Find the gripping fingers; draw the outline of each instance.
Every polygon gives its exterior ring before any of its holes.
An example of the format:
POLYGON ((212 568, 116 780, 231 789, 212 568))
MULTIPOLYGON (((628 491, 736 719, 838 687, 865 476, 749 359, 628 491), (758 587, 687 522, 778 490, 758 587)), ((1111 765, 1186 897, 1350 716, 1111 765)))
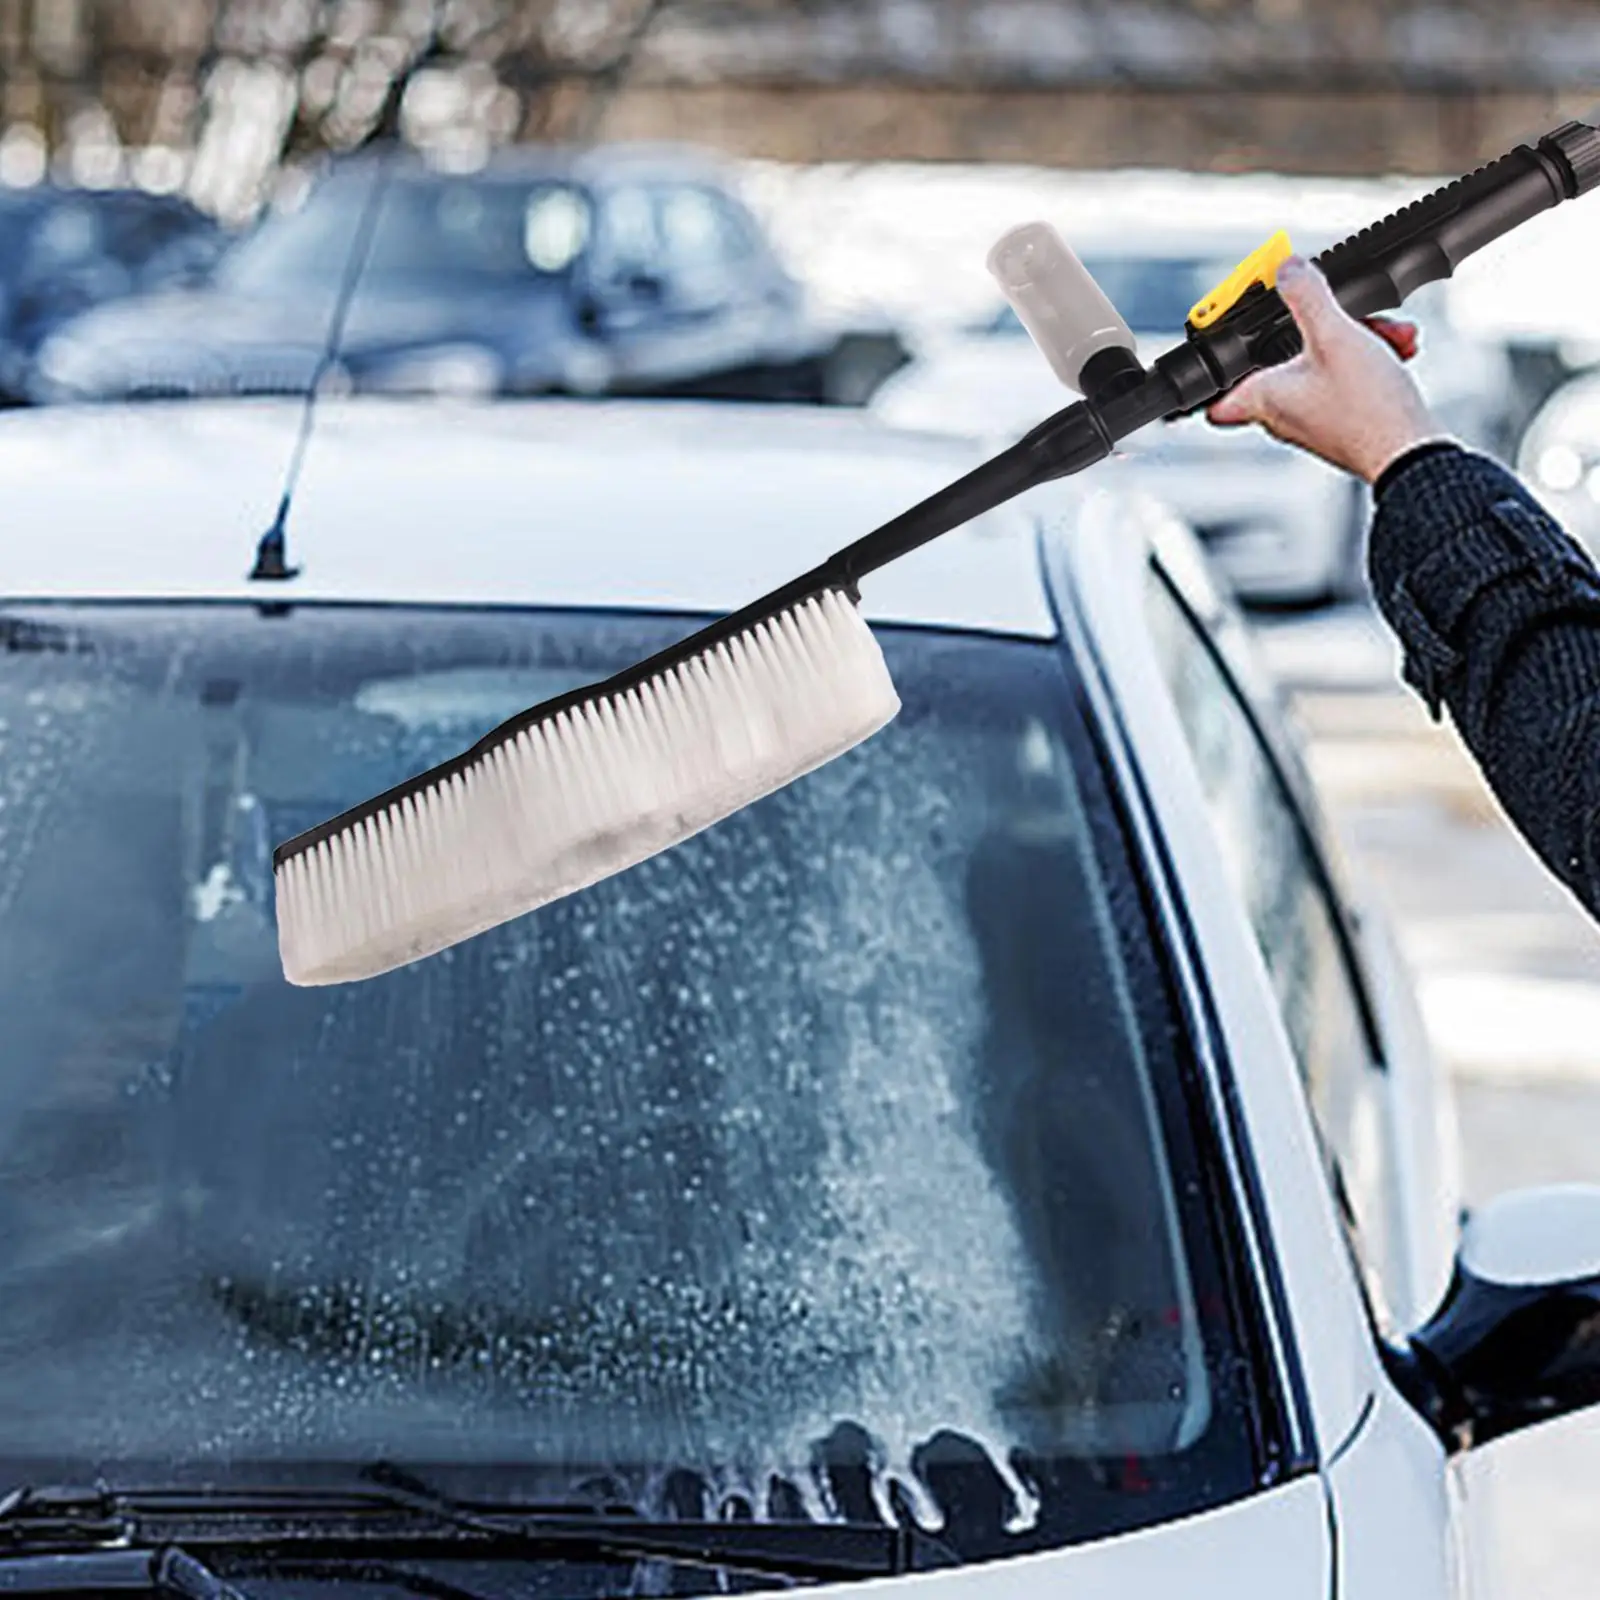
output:
POLYGON ((1258 403, 1263 375, 1258 373, 1244 380, 1212 402, 1206 409, 1207 419, 1215 425, 1225 427, 1243 426, 1264 419, 1258 403))

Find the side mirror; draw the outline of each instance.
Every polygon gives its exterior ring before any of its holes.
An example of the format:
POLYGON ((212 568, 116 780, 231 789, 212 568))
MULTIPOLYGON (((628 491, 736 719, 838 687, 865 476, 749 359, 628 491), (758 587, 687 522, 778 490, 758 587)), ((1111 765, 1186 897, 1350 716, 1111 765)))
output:
POLYGON ((1438 1312, 1409 1340, 1409 1348, 1397 1357, 1397 1377, 1452 1448, 1462 1449, 1600 1402, 1600 1186, 1572 1185, 1513 1192, 1473 1212, 1465 1227, 1452 1283, 1438 1312))

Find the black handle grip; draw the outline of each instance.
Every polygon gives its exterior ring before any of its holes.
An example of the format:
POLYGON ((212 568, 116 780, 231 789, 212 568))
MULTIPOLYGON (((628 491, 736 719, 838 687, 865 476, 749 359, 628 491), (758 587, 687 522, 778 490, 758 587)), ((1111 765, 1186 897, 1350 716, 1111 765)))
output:
POLYGON ((1523 144, 1492 163, 1408 205, 1321 254, 1317 260, 1341 304, 1353 316, 1362 317, 1397 307, 1421 285, 1448 277, 1469 254, 1568 197, 1570 177, 1550 154, 1523 144))
MULTIPOLYGON (((1600 129, 1570 121, 1539 140, 1537 146, 1520 145, 1494 162, 1410 204, 1322 253, 1317 259, 1341 305, 1353 316, 1364 317, 1400 306, 1418 287, 1449 276, 1468 255, 1543 211, 1600 185, 1600 129)), ((1257 285, 1212 327, 1191 331, 1186 351, 1157 363, 1176 391, 1180 411, 1193 408, 1257 369, 1287 360, 1301 349, 1300 333, 1278 293, 1257 285)))
MULTIPOLYGON (((1397 307, 1421 285, 1449 276, 1468 255, 1543 211, 1600 186, 1600 128, 1571 120, 1540 139, 1535 146, 1521 145, 1494 162, 1418 200, 1323 252, 1317 259, 1342 307, 1358 319, 1397 307)), ((1150 380, 1136 392, 1142 409, 1124 418, 1105 406, 1107 430, 1114 439, 1147 420, 1143 412, 1158 403, 1169 418, 1193 412, 1256 370, 1289 360, 1303 347, 1300 332, 1280 294, 1257 283, 1215 323, 1201 330, 1189 325, 1186 342, 1158 358, 1150 380)))

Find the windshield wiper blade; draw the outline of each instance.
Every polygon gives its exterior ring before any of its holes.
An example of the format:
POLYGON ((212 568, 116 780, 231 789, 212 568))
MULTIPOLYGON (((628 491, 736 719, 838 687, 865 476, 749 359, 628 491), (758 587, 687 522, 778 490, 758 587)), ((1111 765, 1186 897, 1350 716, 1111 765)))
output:
POLYGON ((427 1600, 486 1600, 480 1592, 424 1568, 413 1568, 369 1554, 356 1562, 307 1559, 273 1561, 260 1570, 259 1575, 278 1582, 367 1583, 401 1589, 427 1600))
POLYGON ((405 1469, 380 1461, 362 1471, 362 1491, 370 1484, 389 1501, 426 1514, 507 1528, 507 1515, 519 1533, 578 1535, 647 1539, 654 1555, 728 1569, 731 1556, 749 1571, 825 1579, 893 1575, 960 1564, 946 1545, 915 1525, 845 1523, 671 1520, 650 1522, 627 1511, 496 1508, 494 1514, 464 1505, 405 1469))
POLYGON ((154 1548, 106 1548, 0 1557, 0 1593, 8 1595, 76 1594, 114 1592, 160 1596, 167 1600, 246 1600, 242 1594, 185 1549, 171 1545, 154 1548))
POLYGON ((129 1530, 125 1518, 118 1513, 108 1489, 102 1487, 65 1486, 18 1486, 0 1496, 0 1547, 58 1543, 65 1547, 86 1548, 127 1543, 129 1530))
MULTIPOLYGON (((130 1518, 117 1512, 114 1493, 107 1488, 22 1488, 0 1496, 0 1536, 23 1554, 0 1555, 0 1595, 72 1594, 109 1592, 160 1596, 167 1600, 248 1600, 245 1595, 187 1550, 175 1544, 145 1545, 131 1543, 135 1531, 130 1518), (68 1542, 101 1547, 63 1550, 43 1548, 68 1542)), ((363 1580, 401 1587, 431 1600, 482 1600, 475 1591, 425 1572, 414 1572, 367 1556, 356 1574, 363 1580)), ((267 1569, 274 1578, 349 1576, 349 1563, 274 1561, 267 1569)))
POLYGON ((365 1560, 377 1550, 421 1559, 487 1559, 546 1558, 659 1561, 758 1576, 829 1582, 954 1566, 959 1560, 943 1543, 916 1526, 853 1523, 654 1520, 620 1512, 471 1505, 432 1490, 375 1478, 346 1488, 44 1489, 15 1492, 0 1502, 0 1547, 36 1552, 176 1545, 186 1552, 248 1553, 251 1565, 268 1571, 275 1559, 365 1560))

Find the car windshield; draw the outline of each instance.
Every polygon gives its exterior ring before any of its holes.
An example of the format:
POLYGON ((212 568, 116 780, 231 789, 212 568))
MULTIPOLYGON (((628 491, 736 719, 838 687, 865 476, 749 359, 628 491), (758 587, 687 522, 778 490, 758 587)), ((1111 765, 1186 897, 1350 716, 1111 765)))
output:
MULTIPOLYGON (((557 274, 571 265, 588 237, 588 200, 572 186, 548 180, 482 182, 401 176, 386 181, 361 277, 362 286, 442 286, 454 282, 512 287, 557 274)), ((217 276, 224 285, 247 293, 285 296, 338 283, 347 269, 372 183, 384 181, 376 168, 365 173, 345 174, 316 188, 299 208, 273 215, 223 259, 217 276)))
POLYGON ((451 754, 521 707, 614 671, 682 635, 685 621, 633 615, 401 608, 55 605, 0 610, 0 1489, 51 1470, 115 1483, 383 1461, 495 1472, 546 1502, 597 1484, 647 1510, 675 1473, 772 1516, 867 1517, 907 1506, 973 1558, 1094 1537, 1231 1499, 1256 1482, 1250 1386, 1174 1014, 1141 895, 1068 663, 1053 644, 897 628, 881 635, 905 711, 868 744, 663 855, 434 958, 358 986, 293 990, 280 977, 272 911, 271 845, 451 754))

